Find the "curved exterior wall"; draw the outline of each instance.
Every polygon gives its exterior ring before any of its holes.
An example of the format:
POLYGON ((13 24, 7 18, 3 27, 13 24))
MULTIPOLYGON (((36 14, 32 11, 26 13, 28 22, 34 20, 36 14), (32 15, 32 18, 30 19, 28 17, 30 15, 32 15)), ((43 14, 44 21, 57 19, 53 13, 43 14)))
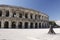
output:
POLYGON ((49 19, 48 15, 44 14, 41 12, 39 12, 35 10, 25 8, 21 7, 10 6, 6 5, 0 5, 0 28, 28 28, 26 29, 33 28, 48 28, 48 23, 49 19))

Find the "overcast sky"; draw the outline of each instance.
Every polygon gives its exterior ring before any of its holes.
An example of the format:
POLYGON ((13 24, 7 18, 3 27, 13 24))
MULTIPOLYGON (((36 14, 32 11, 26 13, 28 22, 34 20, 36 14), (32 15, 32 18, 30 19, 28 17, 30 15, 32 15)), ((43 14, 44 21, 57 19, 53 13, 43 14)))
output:
POLYGON ((60 20, 60 0, 0 0, 0 4, 12 5, 25 7, 26 8, 31 8, 36 10, 41 11, 47 14, 48 16, 49 14, 49 19, 52 20, 60 20))

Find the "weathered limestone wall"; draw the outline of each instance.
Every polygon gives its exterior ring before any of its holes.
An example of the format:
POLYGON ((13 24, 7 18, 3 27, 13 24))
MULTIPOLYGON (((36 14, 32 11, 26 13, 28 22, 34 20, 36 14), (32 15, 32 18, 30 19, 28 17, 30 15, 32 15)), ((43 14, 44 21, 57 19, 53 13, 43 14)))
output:
POLYGON ((48 21, 49 21, 49 18, 46 14, 40 13, 36 11, 33 11, 33 10, 23 9, 23 8, 7 7, 6 5, 5 7, 0 7, 1 12, 2 11, 2 16, 0 17, 0 22, 1 22, 1 28, 4 28, 4 23, 5 23, 5 21, 8 21, 9 25, 8 27, 11 28, 11 26, 13 21, 16 23, 16 28, 18 28, 18 24, 19 22, 22 22, 22 28, 24 28, 25 22, 28 22, 28 28, 30 28, 30 23, 33 23, 33 28, 35 28, 35 23, 37 23, 37 28, 39 28, 39 23, 41 23, 41 28, 45 27, 44 28, 48 28, 48 21), (7 10, 9 11, 9 17, 6 17, 6 12, 7 10), (20 12, 22 14, 22 18, 19 17, 20 12), (28 18, 25 18, 25 14, 27 14, 28 18), (16 15, 14 15, 14 17, 13 17, 13 13, 15 12, 16 13, 16 15), (32 14, 32 20, 30 15, 32 14), (35 17, 35 16, 37 16, 35 17), (40 17, 39 16, 40 16, 40 17), (36 18, 36 19, 35 19, 36 18))

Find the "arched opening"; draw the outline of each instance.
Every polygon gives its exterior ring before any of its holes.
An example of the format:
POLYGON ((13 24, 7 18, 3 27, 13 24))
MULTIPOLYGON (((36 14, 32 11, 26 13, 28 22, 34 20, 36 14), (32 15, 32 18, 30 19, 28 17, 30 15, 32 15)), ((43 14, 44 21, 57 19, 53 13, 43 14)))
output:
POLYGON ((30 28, 33 28, 33 23, 30 23, 30 28))
POLYGON ((9 11, 7 9, 6 13, 6 17, 10 16, 9 15, 9 11))
POLYGON ((22 28, 22 22, 19 22, 18 24, 18 28, 22 28))
POLYGON ((35 23, 35 28, 37 28, 37 23, 35 23))
POLYGON ((39 23, 39 28, 41 28, 41 23, 39 23))
POLYGON ((9 26, 9 22, 7 21, 5 21, 4 26, 4 28, 8 28, 9 26))
POLYGON ((33 19, 33 15, 31 14, 30 13, 30 18, 33 19))
POLYGON ((28 28, 28 22, 25 22, 25 28, 28 28))
POLYGON ((41 17, 41 15, 39 15, 39 20, 41 17))
POLYGON ((16 17, 16 12, 13 12, 13 17, 16 17))
POLYGON ((35 19, 37 19, 37 15, 35 15, 35 19))
POLYGON ((0 18, 2 15, 2 11, 0 9, 0 18))
POLYGON ((26 12, 25 17, 26 18, 28 18, 28 14, 26 12))
POLYGON ((44 28, 44 23, 42 23, 42 28, 44 28))
POLYGON ((22 14, 20 12, 19 17, 22 18, 22 14))
POLYGON ((16 28, 16 22, 12 22, 12 26, 11 24, 12 27, 10 28, 16 28))
POLYGON ((45 22, 45 28, 47 28, 47 24, 45 22))
POLYGON ((0 29, 1 27, 1 20, 0 22, 0 29))

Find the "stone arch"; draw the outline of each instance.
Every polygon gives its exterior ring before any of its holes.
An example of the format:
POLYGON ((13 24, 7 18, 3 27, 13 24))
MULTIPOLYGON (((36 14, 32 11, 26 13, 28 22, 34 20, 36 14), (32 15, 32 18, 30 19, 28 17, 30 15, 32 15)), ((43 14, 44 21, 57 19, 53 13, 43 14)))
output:
POLYGON ((45 24, 45 29, 46 27, 46 22, 45 24))
POLYGON ((16 22, 14 20, 11 25, 11 28, 16 28, 16 22))
POLYGON ((0 29, 1 27, 1 20, 0 22, 0 29))
POLYGON ((17 16, 16 15, 16 12, 13 12, 13 17, 17 16))
POLYGON ((44 23, 42 23, 42 28, 44 28, 44 23))
POLYGON ((39 28, 41 28, 41 23, 39 23, 39 28))
POLYGON ((19 22, 18 24, 18 28, 22 28, 22 22, 19 22))
POLYGON ((2 15, 2 10, 0 10, 0 18, 2 15))
POLYGON ((22 18, 23 17, 22 13, 19 13, 19 18, 22 18))
POLYGON ((28 22, 25 22, 24 26, 26 27, 24 28, 28 28, 28 22))
POLYGON ((8 28, 9 27, 9 23, 10 22, 6 21, 4 23, 4 28, 8 28))
POLYGON ((33 19, 33 14, 30 14, 30 18, 33 19))
POLYGON ((35 28, 38 28, 38 24, 36 22, 35 24, 35 28))
POLYGON ((37 15, 35 15, 35 19, 37 19, 37 15))
POLYGON ((31 21, 30 26, 30 28, 33 28, 33 23, 31 21))
POLYGON ((9 15, 9 10, 6 10, 6 17, 10 16, 9 15))
POLYGON ((28 13, 25 13, 25 18, 28 18, 28 13))

